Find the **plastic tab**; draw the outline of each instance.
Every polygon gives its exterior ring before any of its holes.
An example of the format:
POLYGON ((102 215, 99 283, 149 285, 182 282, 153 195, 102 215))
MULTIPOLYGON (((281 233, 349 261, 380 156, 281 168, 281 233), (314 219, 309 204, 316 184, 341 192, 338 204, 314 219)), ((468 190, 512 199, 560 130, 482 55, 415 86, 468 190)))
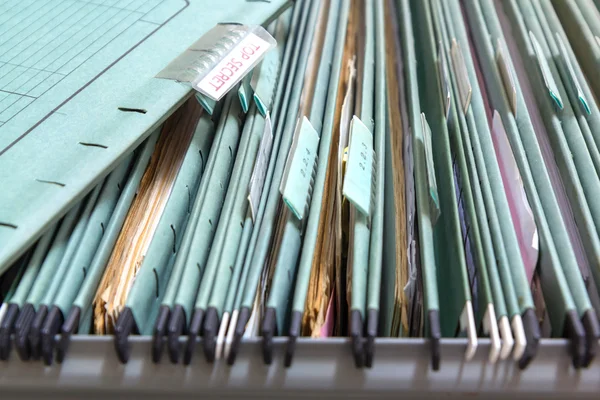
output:
POLYGON ((348 155, 348 159, 346 163, 346 171, 343 184, 343 195, 361 212, 367 216, 370 216, 371 208, 373 203, 374 177, 375 170, 374 165, 375 159, 373 145, 373 135, 365 124, 356 116, 354 116, 351 123, 348 155))
POLYGON ((253 75, 251 70, 242 80, 240 85, 238 89, 238 97, 244 113, 248 112, 250 104, 253 98, 253 90, 251 86, 251 80, 253 75))
POLYGON ((465 303, 465 305, 461 314, 460 321, 461 330, 466 331, 468 344, 467 345, 467 349, 465 353, 465 359, 468 361, 472 360, 475 355, 478 343, 477 338, 477 333, 473 309, 471 300, 470 300, 465 303))
POLYGON ((288 156, 284 178, 280 187, 280 191, 286 204, 294 214, 298 220, 303 220, 308 208, 316 170, 317 154, 320 138, 317 132, 307 118, 303 117, 299 125, 299 130, 295 136, 288 156))
POLYGON ((577 78, 576 74, 565 45, 561 38, 560 34, 556 33, 556 36, 560 52, 569 74, 569 82, 573 87, 577 95, 577 97, 584 112, 588 114, 592 114, 580 84, 577 78))
POLYGON ((214 112, 217 102, 214 100, 207 97, 200 93, 196 93, 195 96, 197 100, 205 111, 210 115, 212 116, 214 112))
POLYGON ((467 71, 463 54, 459 44, 456 39, 452 39, 451 55, 453 67, 457 78, 459 95, 460 96, 463 112, 466 113, 470 104, 472 93, 472 88, 467 71))
POLYGON ((514 115, 516 116, 517 108, 517 96, 514 72, 511 67, 508 50, 503 40, 500 37, 497 41, 496 59, 502 79, 509 104, 514 115))
POLYGON ((429 199, 432 225, 435 225, 440 214, 440 208, 435 171, 432 148, 431 132, 430 127, 427 121, 424 113, 421 114, 422 124, 423 144, 424 144, 427 178, 429 193, 429 199))
POLYGON ((501 349, 502 343, 500 337, 497 321, 494 305, 492 303, 488 303, 483 318, 482 323, 483 331, 490 339, 490 351, 488 360, 492 364, 496 363, 500 356, 501 349))
POLYGON ((217 25, 198 40, 157 75, 158 78, 172 79, 177 81, 190 83, 194 89, 213 100, 218 101, 250 72, 262 59, 267 52, 277 44, 275 40, 262 26, 253 26, 229 23, 217 25))
POLYGON ((249 189, 248 199, 253 221, 256 221, 256 215, 264 187, 273 141, 272 123, 271 122, 270 115, 267 111, 266 119, 263 135, 249 184, 249 189))
POLYGON ((547 88, 551 97, 560 110, 564 108, 562 99, 559 93, 558 88, 555 81, 553 76, 550 70, 545 56, 541 47, 534 34, 530 31, 529 33, 530 39, 532 43, 536 58, 542 74, 545 85, 547 88))

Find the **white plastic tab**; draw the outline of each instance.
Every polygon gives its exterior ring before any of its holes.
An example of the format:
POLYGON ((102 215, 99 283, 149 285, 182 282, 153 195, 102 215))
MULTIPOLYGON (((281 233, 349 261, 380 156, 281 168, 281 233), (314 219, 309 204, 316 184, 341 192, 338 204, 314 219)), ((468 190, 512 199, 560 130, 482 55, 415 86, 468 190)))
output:
POLYGON ((271 153, 273 138, 271 119, 269 113, 267 113, 263 135, 249 184, 249 189, 248 199, 253 221, 256 221, 256 215, 264 187, 265 179, 271 153))
POLYGON ((483 327, 483 332, 489 336, 491 341, 489 356, 489 361, 491 364, 495 364, 499 358, 501 350, 502 345, 495 313, 494 305, 491 303, 489 303, 484 314, 482 323, 483 327))
POLYGON ((472 360, 475 355, 477 348, 477 332, 476 328, 472 303, 469 299, 467 302, 466 302, 460 317, 461 329, 467 333, 467 348, 465 352, 465 358, 467 361, 472 360))
POLYGON ((501 338, 502 342, 502 346, 500 354, 500 359, 504 360, 508 358, 514 346, 514 340, 511 329, 508 317, 504 316, 499 319, 499 331, 501 338))
POLYGON ((515 315, 512 319, 511 324, 514 336, 515 342, 513 354, 513 360, 520 360, 524 353, 527 343, 526 337, 523 324, 522 319, 520 315, 515 315))
POLYGON ((250 72, 262 59, 267 52, 277 44, 275 40, 263 27, 237 24, 219 24, 197 41, 159 73, 157 77, 190 83, 194 89, 213 100, 218 101, 250 72))

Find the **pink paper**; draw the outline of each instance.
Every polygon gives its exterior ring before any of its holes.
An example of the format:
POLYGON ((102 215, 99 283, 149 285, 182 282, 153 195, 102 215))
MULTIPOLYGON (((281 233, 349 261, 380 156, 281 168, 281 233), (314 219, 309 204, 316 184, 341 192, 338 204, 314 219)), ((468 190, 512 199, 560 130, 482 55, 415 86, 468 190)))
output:
POLYGON ((530 283, 533 277, 538 258, 539 248, 539 241, 536 224, 523 186, 522 179, 503 125, 500 115, 495 110, 492 125, 492 137, 510 210, 527 276, 530 283))
POLYGON ((321 328, 320 333, 320 337, 328 337, 332 335, 335 320, 334 315, 333 305, 334 301, 335 293, 333 290, 328 305, 327 309, 325 322, 321 328))

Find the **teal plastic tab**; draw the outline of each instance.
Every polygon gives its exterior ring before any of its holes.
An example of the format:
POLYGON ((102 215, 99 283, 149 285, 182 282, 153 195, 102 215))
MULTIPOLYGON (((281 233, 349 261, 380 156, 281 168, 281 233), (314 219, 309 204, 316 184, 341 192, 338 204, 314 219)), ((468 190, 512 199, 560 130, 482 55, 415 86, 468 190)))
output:
POLYGON ((561 38, 560 34, 556 33, 556 37, 560 53, 567 68, 570 83, 574 88, 581 106, 587 115, 591 114, 591 111, 584 94, 581 86, 577 77, 566 48, 564 43, 561 38))
POLYGON ((252 79, 253 75, 253 71, 250 71, 241 81, 238 90, 238 97, 240 101, 241 106, 244 113, 247 113, 249 108, 250 103, 253 97, 253 90, 250 83, 252 79))
POLYGON ((422 129, 425 157, 427 178, 429 197, 429 204, 430 208, 432 225, 435 225, 441 212, 440 207, 435 170, 432 147, 431 134, 431 130, 424 113, 421 113, 422 129))
POLYGON ((278 20, 274 29, 274 36, 277 43, 276 51, 272 51, 267 54, 259 66, 259 73, 255 73, 251 85, 254 91, 253 97, 259 111, 264 118, 270 110, 273 104, 277 104, 274 100, 276 83, 280 77, 280 73, 282 70, 282 64, 286 47, 291 47, 286 45, 292 23, 292 9, 285 12, 278 20))
POLYGON ((303 117, 299 126, 299 130, 291 147, 288 157, 288 162, 280 190, 285 203, 299 220, 303 219, 307 209, 313 184, 316 165, 319 140, 319 135, 307 118, 303 117))
POLYGON ((198 92, 197 93, 196 91, 195 96, 198 101, 203 108, 208 114, 213 115, 217 102, 198 92))
POLYGON ((546 58, 542 49, 533 32, 529 31, 530 40, 533 46, 534 52, 543 77, 544 82, 548 90, 551 97, 560 110, 564 109, 564 105, 557 86, 553 76, 548 65, 546 58))
POLYGON ((358 210, 367 216, 371 213, 374 184, 374 179, 373 175, 375 171, 374 162, 373 136, 371 132, 363 122, 355 115, 351 122, 348 155, 342 193, 358 210))

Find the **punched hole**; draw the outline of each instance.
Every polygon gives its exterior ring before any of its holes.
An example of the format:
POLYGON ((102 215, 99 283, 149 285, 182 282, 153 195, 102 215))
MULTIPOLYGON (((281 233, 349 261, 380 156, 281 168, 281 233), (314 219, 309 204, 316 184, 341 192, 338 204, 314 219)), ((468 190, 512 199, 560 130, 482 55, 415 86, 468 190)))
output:
POLYGON ((147 112, 147 110, 138 108, 118 107, 118 110, 125 112, 133 112, 137 113, 146 114, 147 112))
POLYGON ((93 143, 79 142, 79 144, 88 147, 95 147, 105 149, 109 148, 107 146, 100 144, 93 143))
POLYGON ((56 185, 61 187, 65 187, 67 185, 65 184, 60 182, 54 181, 44 180, 40 179, 36 179, 37 182, 51 184, 56 185))
POLYGON ((208 221, 211 226, 212 226, 212 221, 210 218, 208 221))
POLYGON ((186 187, 188 195, 188 208, 187 206, 188 214, 192 213, 191 212, 191 208, 192 206, 191 204, 192 200, 191 197, 191 193, 188 185, 186 185, 186 187))
POLYGON ((82 268, 83 275, 83 279, 87 278, 86 277, 86 273, 87 274, 86 268, 82 268))
POLYGON ((172 249, 173 253, 176 253, 176 231, 173 225, 170 225, 171 229, 173 233, 173 247, 172 249))
POLYGON ((153 270, 155 278, 156 286, 156 298, 160 297, 159 296, 159 279, 158 274, 155 268, 153 270))

